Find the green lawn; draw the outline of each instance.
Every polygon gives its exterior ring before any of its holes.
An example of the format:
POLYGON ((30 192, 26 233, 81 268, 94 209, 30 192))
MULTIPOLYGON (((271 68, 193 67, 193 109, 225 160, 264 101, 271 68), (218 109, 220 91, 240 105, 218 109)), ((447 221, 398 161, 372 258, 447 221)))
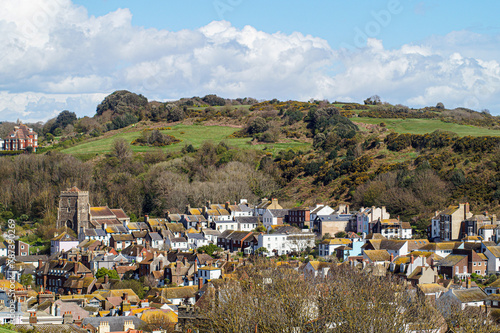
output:
POLYGON ((406 133, 421 134, 430 133, 436 130, 442 130, 454 132, 460 136, 500 136, 500 130, 491 130, 479 127, 451 123, 447 123, 434 119, 398 119, 376 118, 371 118, 359 117, 357 118, 351 118, 351 121, 368 124, 376 124, 385 123, 386 127, 398 133, 406 133))
MULTIPOLYGON (((217 143, 221 141, 225 141, 230 145, 242 149, 266 149, 274 154, 276 151, 292 149, 295 150, 306 150, 310 148, 311 144, 293 140, 289 140, 284 143, 250 145, 251 138, 229 138, 227 137, 240 129, 227 126, 216 126, 188 125, 178 124, 180 125, 171 126, 171 130, 163 130, 162 133, 169 134, 182 141, 179 143, 161 148, 167 151, 179 151, 186 145, 192 144, 196 148, 200 147, 204 141, 211 141, 217 143)), ((123 138, 130 143, 141 135, 141 131, 128 130, 109 137, 82 143, 72 147, 62 150, 62 152, 75 155, 102 153, 110 152, 114 141, 119 138, 123 138)), ((156 147, 139 146, 131 145, 133 152, 144 152, 156 150, 156 147)))

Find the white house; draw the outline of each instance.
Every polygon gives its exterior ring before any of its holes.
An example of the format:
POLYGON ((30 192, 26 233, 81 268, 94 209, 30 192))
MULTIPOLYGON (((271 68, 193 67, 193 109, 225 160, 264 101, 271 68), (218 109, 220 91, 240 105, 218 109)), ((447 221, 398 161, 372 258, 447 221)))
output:
POLYGON ((159 233, 155 232, 149 232, 147 236, 146 234, 145 241, 148 242, 149 242, 151 247, 157 249, 161 249, 163 248, 165 243, 164 242, 163 238, 159 233))
POLYGON ((458 305, 463 311, 467 306, 478 307, 484 305, 484 299, 488 296, 481 288, 477 288, 461 289, 450 289, 444 293, 438 298, 437 303, 439 309, 445 309, 450 307, 453 305, 458 305))
POLYGON ((56 234, 54 238, 52 239, 51 240, 51 255, 59 252, 62 251, 64 252, 69 250, 74 247, 75 248, 77 247, 79 243, 78 239, 75 238, 65 232, 64 232, 59 235, 56 234))
POLYGON ((320 215, 329 215, 333 214, 334 210, 334 209, 327 205, 319 204, 318 204, 313 208, 311 208, 310 215, 310 220, 313 221, 314 221, 317 216, 320 215))
POLYGON ((243 231, 251 231, 256 229, 259 223, 259 219, 258 217, 248 216, 238 216, 240 217, 235 217, 235 221, 237 222, 238 229, 236 230, 243 231))
POLYGON ((350 239, 342 238, 336 238, 332 239, 326 239, 319 243, 318 248, 319 252, 319 256, 323 257, 335 255, 335 249, 336 249, 342 246, 347 246, 349 247, 352 243, 350 239))
POLYGON ((188 243, 189 248, 194 249, 196 249, 200 247, 205 246, 209 244, 209 241, 205 238, 203 234, 199 233, 186 233, 186 239, 188 243))
POLYGON ((280 255, 295 252, 299 252, 303 251, 308 247, 313 248, 315 245, 315 234, 308 232, 303 232, 299 229, 285 226, 285 227, 276 228, 273 233, 263 234, 264 233, 259 234, 257 249, 263 247, 267 249, 267 255, 273 255, 275 254, 280 255))
POLYGON ((378 219, 382 220, 390 218, 390 214, 386 211, 385 205, 380 208, 373 206, 368 208, 361 207, 358 213, 354 214, 354 221, 355 225, 353 227, 356 231, 367 234, 371 232, 370 227, 369 229, 370 224, 378 220, 378 219))
POLYGON ((204 229, 200 232, 202 233, 209 243, 217 244, 217 238, 221 236, 221 232, 217 230, 209 229, 204 229))
POLYGON ((108 234, 105 230, 101 229, 90 229, 82 228, 82 231, 78 234, 78 238, 80 242, 86 239, 92 240, 96 240, 101 241, 101 243, 107 246, 109 246, 110 234, 108 234))
MULTIPOLYGON (((8 247, 9 245, 7 241, 2 241, 4 242, 0 242, 0 257, 3 257, 8 255, 8 247)), ((12 252, 14 252, 13 250, 12 248, 12 252)))
POLYGON ((200 278, 203 280, 203 284, 204 284, 208 281, 214 279, 219 279, 222 275, 222 269, 218 267, 212 266, 203 266, 205 267, 198 268, 198 278, 200 278))
POLYGON ((189 248, 189 246, 187 240, 183 237, 176 237, 178 238, 167 239, 166 242, 166 247, 171 250, 188 250, 189 248))
POLYGON ((486 251, 484 253, 488 260, 487 267, 487 273, 492 274, 496 274, 494 273, 500 272, 500 246, 488 246, 490 247, 486 247, 486 251))
POLYGON ((210 223, 212 228, 213 229, 218 231, 221 233, 227 230, 238 230, 238 223, 232 219, 230 220, 221 219, 217 218, 213 218, 215 219, 210 223))

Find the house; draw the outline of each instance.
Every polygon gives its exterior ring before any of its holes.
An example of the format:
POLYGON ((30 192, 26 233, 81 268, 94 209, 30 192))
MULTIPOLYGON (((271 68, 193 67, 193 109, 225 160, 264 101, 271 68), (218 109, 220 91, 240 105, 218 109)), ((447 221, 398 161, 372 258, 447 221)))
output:
POLYGON ((162 236, 159 233, 155 232, 148 232, 148 233, 145 238, 145 241, 149 243, 152 248, 159 249, 163 249, 164 247, 164 240, 162 236))
POLYGON ((285 220, 287 213, 288 215, 288 210, 286 209, 266 209, 266 210, 262 216, 263 224, 268 230, 274 225, 283 225, 286 220, 285 220))
POLYGON ((331 239, 326 239, 322 241, 318 244, 318 252, 319 256, 323 256, 322 257, 335 255, 335 249, 342 246, 347 246, 351 245, 351 240, 343 238, 335 238, 333 239, 329 238, 331 239))
POLYGON ((356 232, 368 234, 374 231, 369 229, 373 222, 379 220, 383 220, 390 219, 390 214, 386 210, 385 205, 380 208, 373 206, 368 208, 363 207, 362 206, 358 212, 353 214, 351 229, 356 232))
POLYGON ((199 289, 201 289, 202 285, 213 279, 217 279, 221 278, 222 274, 222 269, 214 266, 206 266, 204 267, 198 268, 199 289))
POLYGON ((494 228, 497 227, 496 215, 489 216, 486 212, 485 214, 472 215, 474 216, 466 219, 461 223, 463 224, 461 237, 474 236, 480 236, 485 233, 480 231, 485 228, 486 226, 486 233, 488 236, 488 241, 495 240, 490 237, 494 236, 494 228))
POLYGON ((130 234, 113 234, 110 239, 110 247, 112 247, 116 250, 118 251, 123 249, 129 246, 134 243, 134 237, 130 234))
POLYGON ((250 239, 253 235, 253 233, 248 231, 240 231, 228 230, 224 231, 220 237, 218 237, 218 241, 217 246, 218 246, 224 249, 232 252, 237 251, 243 251, 245 247, 250 246, 249 244, 246 246, 244 244, 245 240, 250 239))
POLYGON ((202 235, 206 238, 208 242, 213 244, 217 244, 218 237, 222 236, 221 235, 221 232, 217 230, 207 229, 203 229, 201 232, 202 235))
POLYGON ((223 232, 227 230, 238 230, 238 222, 233 220, 219 220, 218 218, 214 218, 212 222, 210 223, 210 227, 214 230, 216 230, 222 233, 223 232))
POLYGON ((198 284, 192 286, 188 286, 165 288, 152 288, 148 293, 147 298, 150 303, 170 303, 176 305, 189 304, 194 305, 196 300, 195 299, 195 294, 198 290, 198 284))
POLYGON ((430 238, 435 240, 437 239, 444 241, 458 240, 461 238, 462 226, 462 222, 472 217, 474 215, 470 212, 469 203, 461 203, 457 206, 449 206, 447 209, 440 212, 436 212, 436 215, 432 218, 430 228, 430 238))
POLYGON ((318 276, 325 277, 327 276, 329 271, 332 267, 332 263, 316 261, 310 261, 304 266, 303 270, 305 275, 317 277, 318 276))
POLYGON ((302 252, 308 247, 313 248, 315 245, 315 234, 308 232, 303 232, 302 230, 289 226, 285 226, 281 227, 275 228, 273 233, 266 233, 268 234, 261 233, 257 235, 257 248, 263 248, 267 249, 266 255, 281 255, 296 252, 302 252))
POLYGON ((318 215, 313 222, 313 226, 312 227, 313 231, 321 236, 333 236, 339 232, 344 232, 348 231, 350 222, 352 217, 352 214, 340 214, 336 213, 331 215, 318 215))
POLYGON ((432 267, 424 266, 417 266, 407 277, 407 279, 413 286, 429 284, 433 284, 437 281, 438 277, 437 269, 432 267))
POLYGON ((278 209, 280 210, 284 208, 278 204, 278 199, 274 198, 271 200, 266 199, 268 198, 263 198, 260 203, 257 204, 254 209, 254 216, 263 216, 266 210, 269 209, 278 209))
POLYGON ((244 231, 251 231, 255 230, 258 226, 260 221, 258 217, 250 216, 237 216, 236 218, 235 216, 235 221, 237 224, 237 229, 235 230, 244 231))
POLYGON ((436 301, 442 294, 448 290, 448 289, 439 284, 435 283, 426 283, 422 284, 417 284, 417 293, 424 295, 424 296, 432 301, 436 301))
POLYGON ((334 209, 327 205, 320 204, 316 204, 316 206, 310 208, 310 220, 313 221, 314 221, 317 216, 320 215, 329 215, 333 214, 334 210, 334 209))
POLYGON ((455 242, 442 242, 438 243, 429 243, 420 248, 419 250, 428 252, 432 252, 442 257, 445 257, 452 253, 453 250, 457 248, 463 248, 463 243, 455 242))
POLYGON ((443 275, 445 279, 453 278, 457 276, 461 278, 470 276, 471 272, 469 272, 468 267, 468 255, 451 254, 446 257, 435 264, 437 265, 439 274, 443 275))
POLYGON ((36 272, 36 283, 45 289, 53 292, 57 292, 64 287, 63 286, 66 281, 70 276, 83 277, 93 277, 91 270, 85 267, 82 263, 60 259, 58 260, 51 260, 46 262, 39 267, 36 272))
POLYGON ((190 249, 196 249, 200 247, 205 246, 209 244, 209 241, 205 238, 203 234, 199 233, 186 233, 186 239, 188 243, 188 245, 190 249))
POLYGON ((468 255, 468 272, 477 274, 482 276, 486 275, 488 259, 484 254, 479 254, 475 251, 471 249, 454 249, 452 253, 462 255, 468 255))
POLYGON ((382 250, 387 250, 388 253, 393 255, 394 257, 401 256, 405 256, 409 253, 408 248, 408 243, 407 241, 395 240, 381 240, 380 243, 379 249, 382 250))
POLYGON ((310 227, 311 221, 311 209, 308 207, 297 207, 288 210, 288 213, 285 218, 286 223, 301 229, 305 227, 305 226, 310 227))
POLYGON ((30 245, 27 243, 23 242, 19 240, 16 240, 15 243, 15 255, 18 256, 28 256, 30 253, 29 249, 30 245))
POLYGON ((78 238, 80 241, 89 240, 93 240, 100 241, 102 244, 109 245, 109 240, 111 235, 106 232, 105 230, 101 229, 84 229, 83 231, 78 234, 78 238))
POLYGON ((500 279, 497 279, 492 283, 484 288, 485 293, 489 295, 492 294, 500 294, 500 279))
POLYGON ((450 289, 446 292, 445 292, 438 298, 437 303, 438 309, 448 309, 454 305, 460 306, 463 311, 467 306, 478 307, 484 305, 484 301, 487 297, 486 293, 480 288, 476 288, 458 289, 450 289))
POLYGON ((500 271, 500 246, 489 246, 485 248, 487 249, 484 253, 488 260, 487 271, 488 274, 495 274, 500 271))
POLYGON ((36 151, 38 144, 38 134, 31 128, 21 123, 19 125, 15 126, 13 131, 3 140, 2 144, 3 150, 11 151, 24 150, 29 147, 33 147, 33 151, 36 151))
POLYGON ((95 333, 105 333, 120 332, 139 333, 143 332, 142 331, 135 330, 145 324, 145 322, 135 316, 116 316, 112 317, 108 316, 106 317, 92 317, 84 318, 82 322, 82 328, 88 332, 95 333))
POLYGON ((64 232, 60 234, 60 235, 56 233, 53 239, 51 239, 51 255, 63 251, 67 251, 71 249, 72 248, 77 247, 79 243, 78 239, 77 239, 70 235, 66 232, 64 232))
POLYGON ((378 220, 373 223, 372 230, 373 233, 379 233, 388 239, 392 238, 405 239, 412 239, 412 229, 409 222, 402 222, 397 219, 385 219, 383 220, 378 220))
POLYGON ((236 202, 232 205, 228 202, 226 202, 225 207, 226 210, 230 212, 232 218, 234 219, 237 217, 246 217, 253 216, 253 208, 249 207, 246 199, 241 199, 239 204, 236 204, 236 202))
POLYGON ((168 239, 165 241, 166 247, 167 249, 174 250, 183 250, 181 251, 187 250, 189 249, 189 245, 185 237, 177 237, 176 238, 168 239))
POLYGON ((365 250, 363 254, 363 260, 368 261, 368 262, 376 265, 378 264, 382 264, 382 265, 388 262, 390 262, 391 257, 389 253, 385 250, 365 250))

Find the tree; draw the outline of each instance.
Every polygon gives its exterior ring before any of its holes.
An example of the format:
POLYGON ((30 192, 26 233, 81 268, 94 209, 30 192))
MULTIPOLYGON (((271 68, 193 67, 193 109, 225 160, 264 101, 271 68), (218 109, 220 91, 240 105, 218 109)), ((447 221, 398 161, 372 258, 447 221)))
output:
POLYGON ((210 244, 208 245, 197 248, 198 252, 205 253, 211 256, 214 256, 214 253, 217 252, 221 252, 224 250, 214 244, 210 244))
POLYGON ((248 134, 255 134, 260 133, 266 131, 269 127, 266 122, 266 120, 260 117, 257 117, 251 121, 248 126, 246 130, 248 134))
POLYGON ((20 283, 25 286, 31 285, 33 283, 33 279, 31 274, 22 274, 20 278, 20 283))
POLYGON ((442 102, 438 102, 436 106, 437 109, 444 110, 445 108, 443 103, 442 102))
POLYGON ((377 105, 381 104, 381 100, 379 96, 378 95, 374 95, 364 100, 364 104, 367 105, 377 105))
POLYGON ((255 252, 256 255, 263 255, 268 252, 267 248, 265 247, 262 247, 258 248, 255 252))
POLYGON ((155 331, 159 331, 169 333, 174 332, 175 324, 169 316, 168 312, 164 311, 160 309, 153 310, 149 310, 142 313, 141 319, 145 323, 139 327, 141 328, 139 329, 149 332, 155 331))
POLYGON ((342 231, 341 231, 335 234, 336 239, 337 238, 342 238, 346 237, 346 233, 342 231))
POLYGON ((116 270, 108 270, 107 268, 103 267, 96 272, 95 277, 98 279, 107 275, 109 278, 110 279, 120 279, 118 274, 116 270))
POLYGON ((121 138, 117 139, 113 142, 112 154, 118 158, 120 160, 129 159, 132 155, 132 151, 130 147, 130 145, 125 139, 121 138))

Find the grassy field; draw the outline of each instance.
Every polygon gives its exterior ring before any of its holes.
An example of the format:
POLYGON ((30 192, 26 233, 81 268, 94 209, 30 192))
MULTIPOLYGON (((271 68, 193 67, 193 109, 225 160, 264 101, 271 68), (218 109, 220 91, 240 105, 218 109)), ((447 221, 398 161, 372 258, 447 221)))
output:
MULTIPOLYGON (((171 126, 171 130, 163 130, 160 132, 171 135, 183 141, 179 143, 160 148, 166 151, 179 151, 186 145, 192 144, 194 148, 199 148, 204 141, 210 141, 217 143, 224 140, 228 145, 236 147, 240 149, 265 149, 273 154, 280 150, 286 150, 290 149, 297 150, 306 150, 310 148, 310 144, 294 140, 289 140, 283 143, 266 144, 250 145, 251 138, 227 138, 239 129, 227 126, 216 126, 188 125, 178 124, 180 125, 171 126)), ((112 136, 87 142, 62 150, 62 152, 74 155, 93 154, 110 152, 114 141, 119 138, 123 138, 130 143, 141 135, 141 131, 128 130, 112 136)), ((155 147, 139 146, 132 145, 131 147, 134 152, 146 152, 159 149, 155 147)))
POLYGON ((444 130, 453 132, 460 136, 500 136, 500 131, 496 130, 491 130, 483 128, 466 125, 462 125, 451 123, 446 123, 439 120, 429 119, 398 119, 376 118, 365 118, 359 117, 350 119, 354 122, 369 124, 376 124, 385 123, 387 128, 391 129, 398 133, 406 133, 421 134, 430 133, 436 130, 444 130))

